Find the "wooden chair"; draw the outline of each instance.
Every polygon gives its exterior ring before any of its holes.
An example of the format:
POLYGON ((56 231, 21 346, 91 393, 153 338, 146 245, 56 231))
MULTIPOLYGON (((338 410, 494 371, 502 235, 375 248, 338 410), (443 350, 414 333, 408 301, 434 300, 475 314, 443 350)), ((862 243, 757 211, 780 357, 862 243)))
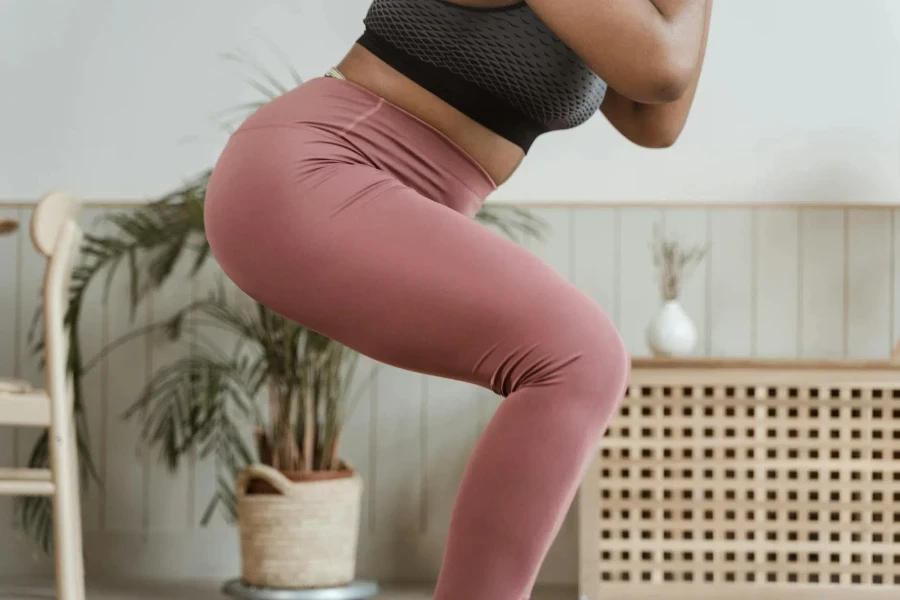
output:
POLYGON ((0 495, 43 495, 52 497, 53 507, 57 600, 85 600, 77 450, 73 410, 73 390, 67 371, 68 340, 64 323, 72 271, 77 260, 82 234, 75 220, 81 205, 66 192, 54 192, 44 197, 36 207, 31 222, 31 239, 37 250, 47 258, 43 289, 43 322, 45 350, 45 389, 35 389, 25 382, 0 379, 0 426, 49 428, 49 443, 50 469, 0 469, 0 495))

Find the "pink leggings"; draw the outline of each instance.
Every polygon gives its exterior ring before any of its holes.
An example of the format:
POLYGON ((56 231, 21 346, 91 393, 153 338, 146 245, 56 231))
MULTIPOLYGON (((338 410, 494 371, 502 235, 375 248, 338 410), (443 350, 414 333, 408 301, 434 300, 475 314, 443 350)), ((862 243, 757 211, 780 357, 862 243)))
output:
POLYGON ((227 275, 247 294, 277 312, 381 362, 409 370, 477 384, 505 397, 476 447, 459 490, 435 598, 439 600, 521 600, 528 597, 541 564, 624 390, 630 359, 613 325, 593 301, 536 256, 471 219, 495 186, 483 169, 454 143, 423 122, 351 82, 320 77, 306 83, 254 113, 230 139, 213 172, 206 198, 206 231, 214 254, 227 275))

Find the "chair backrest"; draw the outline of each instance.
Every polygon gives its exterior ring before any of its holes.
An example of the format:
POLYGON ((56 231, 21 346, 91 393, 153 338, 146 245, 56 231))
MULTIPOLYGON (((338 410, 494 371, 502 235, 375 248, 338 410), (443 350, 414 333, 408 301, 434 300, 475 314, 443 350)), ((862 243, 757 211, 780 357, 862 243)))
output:
POLYGON ((81 204, 69 193, 65 191, 53 191, 44 196, 39 202, 34 210, 30 225, 30 230, 32 241, 37 250, 47 258, 51 258, 67 224, 75 224, 75 220, 80 212, 81 204))
POLYGON ((72 195, 64 191, 55 191, 46 195, 37 205, 32 216, 30 230, 33 243, 37 250, 47 257, 43 288, 43 322, 46 384, 51 400, 54 422, 58 423, 71 409, 67 378, 68 338, 65 322, 69 299, 69 288, 74 267, 77 260, 82 239, 82 232, 76 221, 82 205, 72 195))

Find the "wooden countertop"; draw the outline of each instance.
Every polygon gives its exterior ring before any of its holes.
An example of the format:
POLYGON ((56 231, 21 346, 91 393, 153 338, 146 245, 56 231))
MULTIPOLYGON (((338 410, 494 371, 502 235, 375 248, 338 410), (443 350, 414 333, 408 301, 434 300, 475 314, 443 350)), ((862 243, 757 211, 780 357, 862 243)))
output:
POLYGON ((879 360, 835 359, 794 359, 788 358, 782 359, 760 358, 678 358, 634 357, 632 361, 632 370, 656 369, 660 370, 667 369, 731 369, 803 370, 808 369, 822 370, 831 369, 837 370, 880 369, 894 369, 900 371, 900 361, 888 359, 879 360))

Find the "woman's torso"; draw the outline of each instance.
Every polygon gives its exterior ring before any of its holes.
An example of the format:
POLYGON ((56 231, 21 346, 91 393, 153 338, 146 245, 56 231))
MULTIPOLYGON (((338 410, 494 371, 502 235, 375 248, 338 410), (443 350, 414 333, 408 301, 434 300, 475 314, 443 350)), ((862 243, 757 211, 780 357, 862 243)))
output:
MULTIPOLYGON (((361 44, 356 44, 337 67, 349 81, 362 86, 427 123, 451 139, 480 164, 497 184, 501 184, 513 174, 525 155, 522 144, 514 142, 481 123, 406 76, 361 44)), ((589 111, 598 108, 605 92, 605 84, 588 71, 557 39, 545 30, 537 32, 557 55, 556 63, 569 72, 563 75, 573 97, 562 99, 571 104, 574 99, 578 102, 569 118, 577 123, 584 120, 589 111)), ((466 11, 466 8, 487 9, 510 7, 507 17, 523 24, 524 30, 514 35, 527 35, 534 26, 534 15, 521 12, 531 10, 517 0, 415 0, 419 3, 457 4, 462 7, 441 7, 449 18, 457 18, 453 11, 462 11, 453 27, 465 27, 465 19, 490 19, 497 16, 491 12, 466 11)), ((477 48, 469 52, 491 52, 490 48, 477 48)), ((381 0, 378 4, 390 6, 391 0, 381 0)), ((565 127, 550 125, 546 129, 565 127)), ((509 43, 498 39, 497 44, 509 43)), ((533 44, 535 40, 525 40, 533 44)))

